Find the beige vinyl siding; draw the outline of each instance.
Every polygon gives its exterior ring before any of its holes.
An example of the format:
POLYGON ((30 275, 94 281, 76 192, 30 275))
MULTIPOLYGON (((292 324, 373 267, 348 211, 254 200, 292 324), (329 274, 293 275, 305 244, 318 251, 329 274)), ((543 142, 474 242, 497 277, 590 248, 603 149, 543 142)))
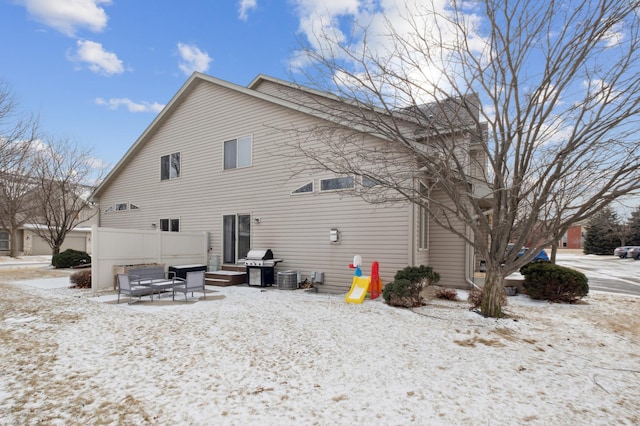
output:
POLYGON ((276 270, 320 271, 325 273, 325 281, 320 291, 345 292, 350 286, 353 273, 348 267, 357 253, 363 257, 363 273, 369 274, 372 260, 379 260, 383 282, 389 282, 397 270, 409 264, 410 230, 414 228, 409 223, 410 215, 408 206, 374 207, 356 198, 340 197, 338 192, 291 195, 291 191, 314 179, 317 192, 320 178, 333 176, 292 176, 288 166, 293 161, 282 142, 289 136, 276 129, 289 127, 293 121, 299 127, 312 123, 315 118, 238 92, 218 85, 200 81, 162 123, 153 132, 99 196, 101 215, 100 226, 148 229, 161 218, 179 218, 182 231, 209 231, 211 253, 222 255, 222 217, 226 214, 248 214, 262 219, 259 224, 252 223, 252 248, 271 248, 276 256, 286 259, 276 270), (246 135, 253 136, 253 166, 223 171, 223 141, 246 135), (160 157, 174 152, 181 152, 181 178, 160 182, 160 157), (106 206, 122 202, 137 204, 140 210, 104 213, 106 206), (340 243, 329 243, 329 231, 332 227, 340 230, 340 243))
MULTIPOLYGON (((465 266, 467 249, 467 245, 465 241, 447 230, 439 226, 432 218, 430 222, 430 239, 429 256, 430 266, 441 275, 439 284, 445 286, 460 288, 464 288, 468 287, 465 275, 465 266)), ((432 197, 446 203, 446 199, 444 195, 433 192, 432 197)), ((459 232, 464 233, 466 225, 459 221, 457 228, 459 232)))

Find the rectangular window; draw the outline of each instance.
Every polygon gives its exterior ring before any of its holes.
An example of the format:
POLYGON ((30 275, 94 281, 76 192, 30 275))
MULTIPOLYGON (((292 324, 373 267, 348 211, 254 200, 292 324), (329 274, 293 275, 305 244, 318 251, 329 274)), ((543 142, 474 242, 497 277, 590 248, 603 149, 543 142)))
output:
POLYGON ((349 177, 344 177, 328 179, 322 179, 320 182, 320 191, 327 191, 347 189, 353 189, 355 185, 355 180, 353 176, 347 176, 349 177))
POLYGON ((117 204, 116 205, 116 210, 118 211, 122 211, 127 210, 128 206, 128 204, 126 203, 119 203, 117 204))
POLYGON ((167 155, 161 157, 161 180, 166 180, 175 179, 180 177, 180 152, 167 155))
MULTIPOLYGON (((419 224, 418 222, 419 230, 419 249, 428 249, 429 235, 429 216, 427 208, 423 205, 419 205, 419 224)), ((424 203, 428 202, 428 191, 425 185, 421 183, 418 183, 421 202, 424 203)))
POLYGON ((180 228, 180 220, 178 219, 160 219, 160 230, 162 231, 175 232, 179 232, 180 228))
POLYGON ((224 170, 251 166, 252 162, 252 136, 249 135, 230 140, 224 142, 224 170))
POLYGON ((10 248, 10 239, 9 232, 4 231, 0 231, 0 250, 9 250, 10 248))

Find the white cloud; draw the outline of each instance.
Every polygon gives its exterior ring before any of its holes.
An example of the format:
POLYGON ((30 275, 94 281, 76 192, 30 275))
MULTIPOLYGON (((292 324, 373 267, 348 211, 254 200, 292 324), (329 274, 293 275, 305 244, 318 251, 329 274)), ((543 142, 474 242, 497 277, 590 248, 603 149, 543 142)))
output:
POLYGON ((178 47, 180 58, 179 69, 188 76, 197 71, 200 72, 207 72, 212 59, 207 53, 202 51, 196 46, 182 43, 178 43, 178 47))
POLYGON ((101 98, 96 98, 95 101, 96 105, 105 106, 112 110, 117 110, 122 106, 126 108, 129 112, 151 112, 158 113, 163 109, 165 105, 157 103, 141 102, 137 103, 127 98, 112 98, 108 100, 101 98))
POLYGON ((124 67, 122 62, 115 53, 105 51, 100 43, 86 40, 77 40, 77 46, 78 48, 74 55, 69 55, 69 59, 78 62, 84 62, 88 64, 90 70, 94 72, 107 75, 120 74, 124 72, 124 67))
POLYGON ((100 5, 110 5, 112 0, 18 0, 19 3, 25 6, 30 16, 34 19, 70 37, 74 36, 76 32, 79 28, 85 28, 93 32, 98 32, 103 31, 107 24, 108 18, 104 10, 100 5))
MULTIPOLYGON (((381 90, 399 103, 432 100, 436 91, 432 89, 436 87, 442 92, 449 89, 452 83, 447 79, 457 74, 450 69, 452 61, 442 54, 458 42, 461 36, 460 32, 449 20, 450 9, 448 0, 434 0, 426 3, 421 0, 292 0, 299 20, 299 31, 306 37, 310 48, 322 57, 331 57, 355 75, 363 71, 361 59, 369 66, 368 70, 381 90), (387 72, 377 72, 380 64, 385 67, 387 72), (416 45, 421 45, 421 52, 411 47, 416 45), (374 63, 373 58, 378 58, 378 64, 374 63)), ((485 41, 473 31, 479 21, 472 10, 464 10, 465 23, 471 34, 465 39, 475 53, 481 51, 485 41)), ((292 57, 290 63, 293 69, 307 67, 315 60, 299 50, 292 57)), ((350 84, 342 75, 335 75, 335 82, 338 86, 350 84)))
POLYGON ((246 21, 248 18, 248 13, 249 11, 257 8, 257 0, 240 0, 239 9, 239 19, 246 21))
POLYGON ((614 28, 610 30, 605 34, 603 39, 605 42, 606 47, 614 47, 619 45, 624 40, 624 36, 623 32, 619 30, 619 26, 618 28, 614 28))

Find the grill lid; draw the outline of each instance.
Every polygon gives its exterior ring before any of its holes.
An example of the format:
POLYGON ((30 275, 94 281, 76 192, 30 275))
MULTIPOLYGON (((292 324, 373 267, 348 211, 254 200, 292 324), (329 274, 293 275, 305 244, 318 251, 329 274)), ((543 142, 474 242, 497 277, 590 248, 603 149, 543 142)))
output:
POLYGON ((248 253, 247 252, 246 260, 268 260, 273 259, 273 254, 272 250, 268 249, 250 249, 248 253))

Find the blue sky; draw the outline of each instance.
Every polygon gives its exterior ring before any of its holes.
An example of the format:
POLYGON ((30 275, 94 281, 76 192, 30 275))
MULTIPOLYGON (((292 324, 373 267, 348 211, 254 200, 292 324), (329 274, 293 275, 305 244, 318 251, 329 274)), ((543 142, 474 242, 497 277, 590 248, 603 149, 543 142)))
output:
POLYGON ((0 78, 18 98, 22 110, 39 114, 43 131, 94 148, 95 156, 111 165, 115 164, 187 79, 193 71, 200 71, 237 84, 246 85, 260 73, 288 79, 288 63, 298 45, 298 39, 304 32, 305 20, 320 9, 328 13, 344 13, 357 6, 358 1, 286 0, 210 0, 178 2, 171 0, 0 0, 0 74, 0 78))

